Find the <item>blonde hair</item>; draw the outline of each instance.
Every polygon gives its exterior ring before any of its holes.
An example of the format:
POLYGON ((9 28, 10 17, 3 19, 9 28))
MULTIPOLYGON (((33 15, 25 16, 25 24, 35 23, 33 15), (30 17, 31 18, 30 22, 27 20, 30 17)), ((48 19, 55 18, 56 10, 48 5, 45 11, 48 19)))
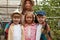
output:
POLYGON ((32 19, 33 23, 35 18, 34 16, 36 16, 34 14, 30 12, 26 12, 24 20, 26 23, 26 16, 29 14, 33 15, 32 16, 33 21, 32 19))
POLYGON ((22 15, 20 13, 16 12, 14 13, 12 13, 11 18, 13 18, 15 14, 18 14, 21 19, 22 15))

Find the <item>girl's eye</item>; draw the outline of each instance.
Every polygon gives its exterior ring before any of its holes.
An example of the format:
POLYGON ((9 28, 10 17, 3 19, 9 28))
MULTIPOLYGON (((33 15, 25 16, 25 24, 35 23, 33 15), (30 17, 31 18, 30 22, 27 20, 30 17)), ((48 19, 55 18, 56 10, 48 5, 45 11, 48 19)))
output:
POLYGON ((40 17, 43 18, 45 17, 40 17))
POLYGON ((42 18, 44 18, 43 16, 42 18))
POLYGON ((31 18, 33 17, 29 17, 27 18, 31 18))
POLYGON ((41 18, 40 16, 39 18, 41 18))
POLYGON ((29 18, 31 17, 26 17, 29 18))
POLYGON ((15 16, 12 17, 15 18, 15 16))
POLYGON ((13 18, 17 19, 15 18, 19 19, 21 17, 13 17, 13 18))

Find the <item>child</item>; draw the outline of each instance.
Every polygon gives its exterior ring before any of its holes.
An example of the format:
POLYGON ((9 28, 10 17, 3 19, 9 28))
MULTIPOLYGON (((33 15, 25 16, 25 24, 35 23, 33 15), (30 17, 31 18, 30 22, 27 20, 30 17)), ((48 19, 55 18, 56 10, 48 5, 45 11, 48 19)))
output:
POLYGON ((13 13, 11 17, 12 21, 13 21, 10 26, 8 32, 8 40, 23 40, 25 39, 21 37, 23 37, 23 27, 21 23, 21 13, 20 15, 17 11, 16 13, 13 13))
POLYGON ((26 13, 25 16, 25 21, 24 28, 24 32, 25 40, 36 40, 36 24, 34 22, 34 17, 33 13, 26 13))
MULTIPOLYGON (((12 20, 6 24, 4 31, 5 35, 5 39, 7 40, 8 36, 8 31, 10 27, 10 26, 13 22, 13 20, 12 20)), ((18 9, 13 12, 15 13, 19 13, 19 10, 18 9)))
POLYGON ((45 14, 47 14, 43 11, 38 11, 37 13, 36 11, 37 17, 37 19, 38 23, 42 25, 41 29, 42 29, 41 33, 42 32, 40 39, 41 37, 41 40, 51 40, 50 29, 49 25, 45 22, 46 18, 45 14))
POLYGON ((36 40, 40 40, 41 35, 42 31, 42 23, 41 25, 40 21, 38 17, 38 13, 35 17, 36 21, 35 22, 37 23, 37 27, 36 36, 36 40))

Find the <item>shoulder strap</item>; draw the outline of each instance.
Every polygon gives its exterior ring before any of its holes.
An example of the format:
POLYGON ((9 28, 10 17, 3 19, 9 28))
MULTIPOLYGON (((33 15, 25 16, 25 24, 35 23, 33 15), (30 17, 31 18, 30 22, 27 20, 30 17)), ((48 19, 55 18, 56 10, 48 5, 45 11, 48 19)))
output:
POLYGON ((24 26, 22 24, 21 26, 22 34, 21 32, 22 36, 22 40, 25 40, 24 33, 24 26))

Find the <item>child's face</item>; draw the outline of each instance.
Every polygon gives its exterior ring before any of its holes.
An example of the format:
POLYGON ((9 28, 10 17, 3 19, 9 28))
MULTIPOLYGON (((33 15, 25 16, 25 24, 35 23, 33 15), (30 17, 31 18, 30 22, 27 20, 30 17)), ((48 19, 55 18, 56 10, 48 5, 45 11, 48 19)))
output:
POLYGON ((33 6, 30 4, 30 1, 26 1, 25 7, 27 8, 25 9, 29 9, 33 6))
POLYGON ((40 24, 43 24, 41 23, 45 22, 46 17, 44 16, 39 16, 38 14, 37 19, 40 24))
POLYGON ((33 21, 33 16, 31 14, 27 14, 26 17, 26 19, 25 19, 28 24, 31 24, 33 21))
POLYGON ((19 24, 20 22, 20 17, 18 16, 21 16, 17 14, 15 15, 14 15, 12 19, 14 24, 19 24))

